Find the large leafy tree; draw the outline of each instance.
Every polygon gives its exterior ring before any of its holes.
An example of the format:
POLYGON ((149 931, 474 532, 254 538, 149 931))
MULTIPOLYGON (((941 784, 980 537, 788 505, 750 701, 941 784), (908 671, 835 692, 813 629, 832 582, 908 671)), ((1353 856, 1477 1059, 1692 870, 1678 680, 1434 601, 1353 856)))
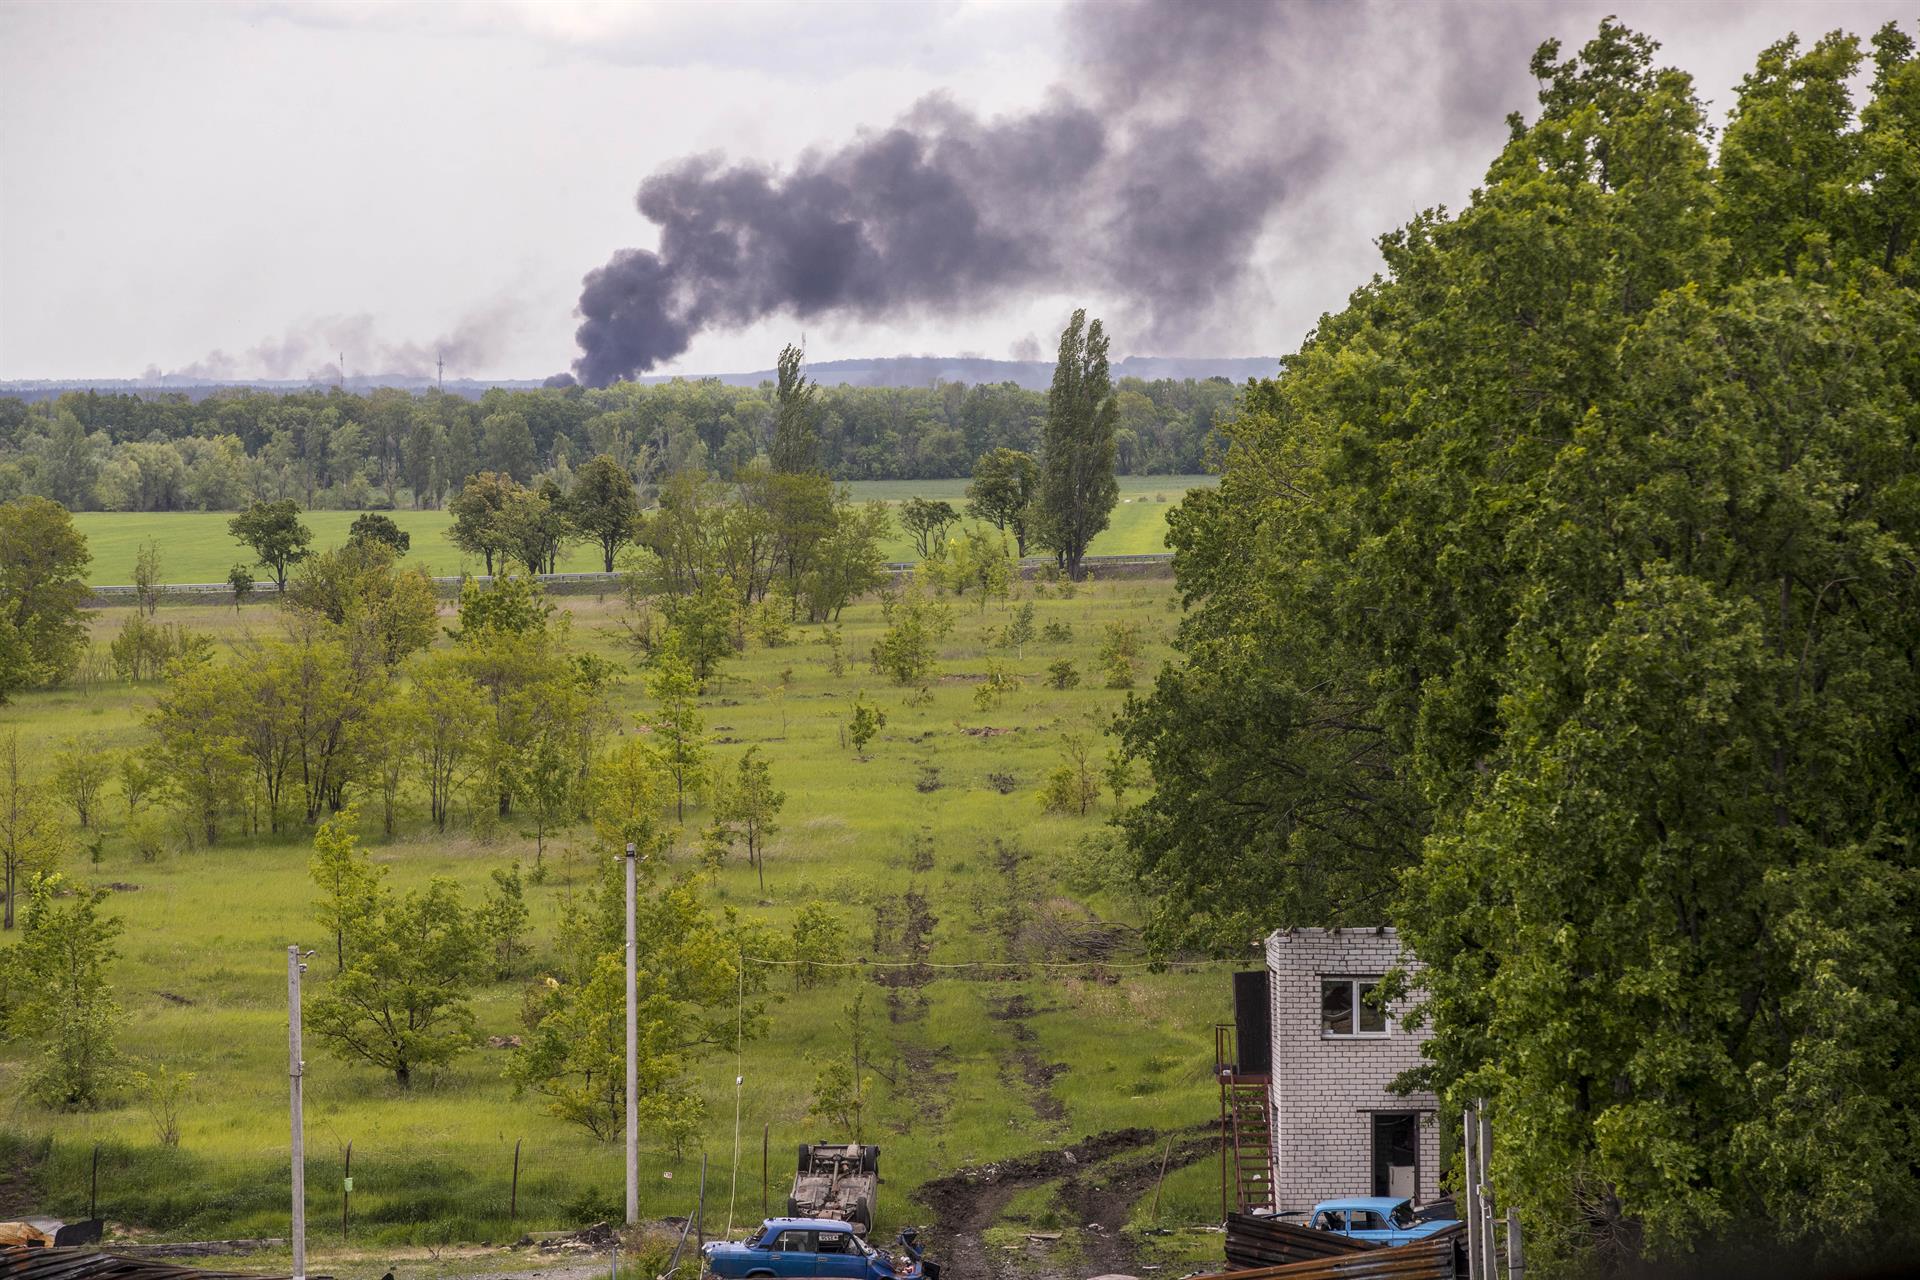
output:
POLYGON ((389 548, 398 556, 404 556, 410 549, 411 535, 401 528, 390 516, 377 512, 365 512, 353 521, 349 531, 349 544, 371 542, 382 544, 389 548))
POLYGON ((482 556, 488 576, 494 575, 496 557, 504 557, 510 550, 509 536, 502 515, 517 493, 524 492, 510 475, 488 471, 467 477, 459 493, 447 504, 454 521, 447 536, 461 551, 482 556))
POLYGON ((299 506, 292 498, 272 502, 255 501, 249 508, 229 520, 230 535, 254 551, 257 562, 271 570, 278 588, 284 592, 290 567, 308 557, 311 532, 299 519, 299 506))
POLYGON ((457 885, 451 879, 435 878, 426 888, 401 895, 380 891, 376 914, 364 923, 345 970, 324 985, 307 1009, 308 1026, 342 1060, 359 1060, 391 1072, 400 1088, 409 1088, 417 1071, 443 1066, 477 1041, 477 1026, 471 1005, 471 986, 483 967, 471 912, 461 902, 457 885))
POLYGON ((1024 557, 1028 546, 1034 501, 1040 479, 1040 465, 1027 453, 1002 446, 982 454, 976 462, 971 483, 967 486, 967 514, 986 521, 1015 538, 1017 555, 1024 557))
POLYGON ((0 979, 0 991, 18 992, 18 1002, 0 1001, 0 1035, 18 1034, 40 1041, 42 1062, 27 1075, 27 1089, 49 1105, 73 1111, 100 1105, 111 1086, 120 1057, 114 1041, 124 1018, 107 978, 107 969, 117 957, 115 941, 122 927, 119 920, 102 912, 107 890, 64 887, 58 874, 34 878, 20 943, 0 956, 8 971, 0 979))
POLYGON ((72 671, 84 646, 86 629, 79 612, 88 594, 83 575, 91 556, 67 509, 42 497, 23 497, 0 505, 0 704, 16 688, 60 681, 72 671))
POLYGON ((1056 554, 1061 569, 1077 582, 1084 577, 1082 562, 1092 538, 1107 527, 1118 493, 1115 466, 1116 405, 1109 371, 1108 339, 1098 318, 1088 324, 1085 309, 1077 309, 1062 333, 1048 404, 1038 488, 1040 540, 1056 554))
POLYGON ((572 526, 602 549, 604 572, 613 573, 617 552, 636 538, 640 528, 641 513, 631 474, 610 456, 601 453, 581 468, 567 497, 566 514, 572 526))
MULTIPOLYGON (((739 921, 730 909, 717 914, 703 902, 697 882, 685 880, 656 886, 653 865, 643 863, 635 910, 637 936, 646 940, 637 955, 638 1108, 645 1125, 659 1133, 700 1103, 687 1073, 699 1058, 729 1051, 766 1031, 766 967, 744 959, 778 954, 781 940, 762 928, 739 921)), ((607 1140, 619 1134, 625 1107, 624 974, 625 901, 622 858, 608 856, 598 885, 567 929, 572 953, 567 971, 548 979, 534 1031, 510 1059, 506 1076, 517 1086, 545 1097, 549 1112, 607 1140)))
POLYGON ((1839 1255, 1920 1243, 1920 940, 1920 768, 1920 304, 1911 235, 1920 78, 1910 39, 1890 27, 1876 37, 1872 104, 1855 113, 1848 92, 1860 53, 1850 36, 1770 48, 1743 87, 1715 164, 1689 79, 1655 65, 1652 43, 1609 22, 1572 58, 1550 43, 1533 60, 1542 95, 1460 214, 1428 213, 1381 241, 1388 269, 1248 397, 1218 493, 1192 495, 1169 522, 1186 614, 1177 662, 1124 720, 1128 747, 1153 762, 1157 791, 1123 819, 1143 876, 1160 891, 1157 938, 1241 946, 1253 930, 1292 923, 1397 923, 1420 960, 1430 1063, 1421 1074, 1450 1103, 1487 1095, 1500 1128, 1491 1181, 1524 1216, 1542 1266, 1740 1244, 1839 1255))

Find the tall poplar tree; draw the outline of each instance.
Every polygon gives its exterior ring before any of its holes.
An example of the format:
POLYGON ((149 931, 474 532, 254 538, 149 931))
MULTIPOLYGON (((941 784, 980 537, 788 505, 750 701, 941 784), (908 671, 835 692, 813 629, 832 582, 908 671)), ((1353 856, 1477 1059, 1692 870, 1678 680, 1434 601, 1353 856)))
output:
POLYGON ((781 352, 777 362, 775 396, 775 425, 769 458, 775 473, 798 474, 815 470, 818 446, 814 400, 818 387, 801 373, 804 350, 789 344, 781 352))
POLYGON ((1076 581, 1084 579, 1083 559, 1093 538, 1107 527, 1119 491, 1114 473, 1116 409, 1109 370, 1107 337, 1098 318, 1088 324, 1085 309, 1077 309, 1061 336, 1044 431, 1038 497, 1040 512, 1039 542, 1055 552, 1060 568, 1076 581))

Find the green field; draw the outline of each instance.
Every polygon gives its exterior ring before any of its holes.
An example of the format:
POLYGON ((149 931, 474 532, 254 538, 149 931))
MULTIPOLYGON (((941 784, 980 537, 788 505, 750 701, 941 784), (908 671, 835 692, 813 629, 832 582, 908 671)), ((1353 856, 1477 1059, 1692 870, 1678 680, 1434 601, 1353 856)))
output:
MULTIPOLYGON (((160 542, 164 579, 178 583, 223 583, 230 569, 250 556, 228 533, 229 513, 156 513, 80 512, 73 517, 94 554, 88 577, 96 585, 129 584, 139 546, 150 538, 160 542)), ((1141 554, 1164 551, 1165 512, 1190 488, 1217 484, 1213 476, 1120 477, 1120 499, 1107 530, 1094 540, 1091 555, 1141 554)), ((451 517, 443 510, 398 510, 388 513, 412 537, 411 559, 438 575, 450 576, 481 567, 476 559, 464 555, 446 539, 451 517)), ((967 480, 855 482, 850 486, 857 501, 903 502, 914 495, 961 504, 967 480)), ((304 513, 318 550, 343 543, 357 512, 317 510, 304 513)), ((567 573, 602 569, 597 548, 576 544, 563 555, 560 568, 567 573)), ((889 560, 915 559, 911 540, 897 532, 884 551, 889 560)))
MULTIPOLYGON (((722 764, 758 743, 788 798, 761 892, 744 864, 721 869, 711 890, 720 902, 780 928, 809 899, 832 905, 856 955, 868 954, 876 907, 912 885, 932 903, 935 962, 1084 959, 1088 923, 1138 924, 1139 903, 1072 870, 1074 845, 1112 816, 1109 798, 1086 818, 1045 815, 1036 793, 1066 731, 1099 734, 1125 694, 1098 686, 1094 657, 1104 623, 1126 619, 1141 628, 1143 681, 1161 662, 1176 619, 1168 581, 1112 581, 1081 588, 1070 600, 1036 583, 1038 621, 1071 624, 1071 641, 1032 643, 1009 661, 1028 683, 989 712, 972 699, 1001 610, 960 606, 928 704, 915 706, 862 665, 832 677, 818 628, 801 628, 790 647, 750 647, 703 702, 707 733, 722 764), (841 723, 860 689, 884 706, 889 721, 863 763, 841 744, 841 723), (1040 683, 1048 663, 1070 656, 1089 677, 1080 688, 1057 692, 1040 683), (1011 901, 1025 920, 1007 942, 1005 909, 1011 901)), ((1211 1025, 1229 1014, 1228 980, 1217 964, 1184 972, 985 969, 946 971, 919 989, 859 980, 797 994, 777 974, 770 1036, 697 1069, 711 1115, 698 1148, 678 1159, 650 1142, 643 1156, 645 1214, 687 1213, 706 1154, 709 1228, 759 1220, 763 1125, 770 1138, 773 1211, 781 1211, 795 1142, 831 1135, 804 1115, 817 1062, 845 1051, 841 1011, 864 986, 874 1094, 865 1139, 884 1145, 883 1230, 930 1217, 911 1192, 928 1177, 1126 1126, 1185 1132, 1214 1115, 1211 1025)), ((53 1115, 19 1096, 26 1045, 0 1046, 1 1167, 45 1155, 34 1174, 43 1210, 76 1218, 84 1211, 91 1150, 100 1143, 100 1211, 112 1221, 186 1239, 283 1235, 287 1226, 285 946, 319 944, 303 839, 238 841, 141 862, 114 827, 123 812, 114 798, 96 864, 81 853, 68 870, 114 888, 110 909, 126 923, 114 982, 129 1017, 122 1044, 130 1056, 195 1071, 177 1152, 162 1148, 132 1095, 96 1114, 53 1115)), ((621 1153, 552 1118, 501 1080, 503 1051, 478 1049, 408 1095, 374 1070, 308 1046, 309 1215, 317 1243, 337 1239, 345 1145, 353 1143, 354 1248, 509 1240, 523 1230, 576 1225, 618 1213, 621 1153), (518 1218, 506 1221, 513 1151, 522 1144, 518 1218)), ((0 713, 35 761, 76 733, 109 750, 139 745, 155 685, 100 684, 23 695, 0 713)), ((432 837, 417 811, 396 841, 365 833, 399 888, 450 874, 477 896, 491 869, 534 855, 530 835, 432 837)), ((528 890, 541 955, 549 951, 562 904, 589 879, 584 833, 549 840, 550 879, 528 890)), ((1210 1158, 1169 1174, 1160 1224, 1217 1221, 1217 1186, 1210 1158)), ((168 617, 232 640, 273 626, 273 606, 170 608, 168 617)), ((613 602, 570 598, 577 641, 623 659, 613 602)), ((518 1035, 521 995, 528 974, 478 991, 477 1008, 486 1035, 518 1035)), ((1008 1208, 1014 1219, 1069 1232, 1081 1225, 1040 1186, 1008 1208)), ((862 602, 844 615, 849 653, 862 654, 879 632, 878 606, 862 602)), ((1153 1237, 1161 1256, 1216 1257, 1218 1237, 1153 1237)), ((690 808, 673 860, 688 868, 703 812, 690 808)), ((130 611, 94 613, 96 644, 108 639, 130 611)), ((618 695, 625 724, 645 705, 636 679, 618 695)), ((1138 959, 1122 927, 1118 960, 1138 959)), ((1148 1226, 1144 1196, 1125 1215, 1148 1226)))

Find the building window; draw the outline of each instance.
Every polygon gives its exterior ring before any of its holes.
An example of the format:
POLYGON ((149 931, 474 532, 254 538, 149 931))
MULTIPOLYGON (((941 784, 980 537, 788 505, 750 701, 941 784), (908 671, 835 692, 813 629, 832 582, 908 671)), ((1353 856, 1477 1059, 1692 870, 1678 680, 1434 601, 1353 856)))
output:
POLYGON ((1385 1012, 1373 1002, 1373 995, 1380 982, 1377 978, 1321 978, 1321 1013, 1322 1033, 1326 1036, 1363 1036, 1384 1035, 1388 1033, 1385 1012))

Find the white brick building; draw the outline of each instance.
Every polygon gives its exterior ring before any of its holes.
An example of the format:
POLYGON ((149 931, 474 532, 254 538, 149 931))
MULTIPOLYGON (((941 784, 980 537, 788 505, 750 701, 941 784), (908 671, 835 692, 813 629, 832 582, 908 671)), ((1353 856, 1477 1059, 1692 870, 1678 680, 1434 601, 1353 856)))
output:
POLYGON ((1398 1095, 1388 1091, 1396 1075, 1423 1062, 1418 1048, 1428 1031, 1406 1032, 1399 1023, 1407 1002, 1396 1002, 1382 1014, 1362 999, 1372 984, 1403 958, 1394 929, 1298 929, 1273 932, 1266 944, 1271 1013, 1273 1133, 1276 1207, 1280 1213, 1303 1212, 1322 1199, 1359 1195, 1396 1195, 1422 1202, 1439 1198, 1440 1150, 1433 1095, 1422 1093, 1398 1095))

